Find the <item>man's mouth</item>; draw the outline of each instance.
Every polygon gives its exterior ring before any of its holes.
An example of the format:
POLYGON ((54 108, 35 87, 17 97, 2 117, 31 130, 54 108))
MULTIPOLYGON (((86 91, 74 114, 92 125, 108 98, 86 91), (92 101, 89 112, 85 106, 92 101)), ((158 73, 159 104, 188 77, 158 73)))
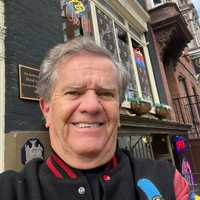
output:
POLYGON ((72 123, 73 125, 79 128, 98 128, 104 124, 102 123, 72 123))

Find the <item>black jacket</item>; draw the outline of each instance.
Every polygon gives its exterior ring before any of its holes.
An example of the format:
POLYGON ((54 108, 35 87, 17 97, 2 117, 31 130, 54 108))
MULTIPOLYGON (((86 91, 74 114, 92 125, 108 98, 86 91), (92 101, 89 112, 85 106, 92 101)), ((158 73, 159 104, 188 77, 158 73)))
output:
MULTIPOLYGON (((148 160, 135 160, 128 154, 120 151, 118 154, 118 163, 117 167, 106 172, 103 171, 96 174, 97 179, 99 183, 99 187, 97 189, 101 195, 101 200, 146 200, 150 199, 155 200, 161 199, 170 200, 175 200, 173 185, 174 173, 175 171, 173 167, 165 162, 148 160), (105 181, 104 174, 111 178, 105 181)), ((3 200, 87 200, 100 199, 98 197, 93 198, 90 185, 86 176, 81 176, 76 179, 71 179, 67 178, 63 179, 56 178, 49 169, 45 161, 38 159, 36 159, 29 162, 21 172, 7 171, 0 175, 0 199, 3 200)))

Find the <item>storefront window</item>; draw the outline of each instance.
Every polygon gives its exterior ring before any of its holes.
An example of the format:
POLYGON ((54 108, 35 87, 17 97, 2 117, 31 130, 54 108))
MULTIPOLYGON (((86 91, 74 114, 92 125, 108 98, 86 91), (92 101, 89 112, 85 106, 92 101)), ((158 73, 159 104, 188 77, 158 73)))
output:
POLYGON ((142 97, 145 99, 152 101, 152 95, 150 85, 149 77, 147 71, 146 62, 145 64, 145 59, 142 47, 136 42, 132 40, 133 48, 135 59, 136 64, 138 72, 139 79, 142 92, 142 97))
POLYGON ((113 56, 116 61, 119 61, 117 54, 116 43, 115 44, 114 30, 113 26, 112 19, 108 17, 105 13, 103 13, 100 9, 96 8, 96 10, 98 26, 100 37, 101 46, 102 46, 109 50, 113 56))
POLYGON ((120 26, 115 23, 115 27, 116 31, 115 30, 117 37, 117 41, 119 49, 119 53, 121 61, 121 65, 126 68, 126 69, 129 73, 131 76, 131 81, 128 85, 127 89, 126 94, 127 99, 132 99, 137 97, 138 96, 138 92, 135 78, 135 74, 133 73, 133 69, 131 59, 131 55, 129 46, 128 41, 128 37, 127 32, 120 27, 120 26))
POLYGON ((66 41, 82 35, 87 36, 93 37, 100 45, 108 50, 112 55, 114 60, 120 65, 126 69, 129 73, 131 78, 126 91, 126 100, 133 99, 140 97, 148 100, 153 101, 148 73, 147 72, 147 66, 145 60, 145 55, 143 51, 144 45, 143 34, 138 31, 133 25, 112 8, 111 4, 104 0, 95 2, 88 0, 61 0, 62 14, 64 21, 65 42, 66 41))
POLYGON ((82 36, 80 35, 89 36, 93 37, 93 31, 91 13, 91 9, 88 0, 62 0, 61 3, 64 21, 65 40, 73 39, 75 37, 82 36))

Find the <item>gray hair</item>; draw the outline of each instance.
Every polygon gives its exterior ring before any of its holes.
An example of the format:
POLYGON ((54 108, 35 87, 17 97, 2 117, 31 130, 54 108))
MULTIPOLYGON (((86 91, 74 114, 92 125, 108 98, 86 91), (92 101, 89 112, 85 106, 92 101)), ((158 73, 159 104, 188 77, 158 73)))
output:
POLYGON ((120 104, 124 99, 125 91, 130 78, 128 73, 125 69, 125 68, 115 63, 111 54, 109 51, 99 46, 91 39, 87 37, 78 37, 66 43, 59 44, 50 50, 49 50, 40 67, 39 82, 38 80, 37 91, 38 95, 48 101, 51 99, 51 95, 53 91, 53 87, 56 80, 56 76, 55 70, 56 72, 56 66, 63 58, 67 58, 78 53, 82 51, 85 51, 89 53, 94 53, 98 55, 104 56, 108 58, 113 62, 117 69, 118 77, 118 84, 120 100, 120 104))

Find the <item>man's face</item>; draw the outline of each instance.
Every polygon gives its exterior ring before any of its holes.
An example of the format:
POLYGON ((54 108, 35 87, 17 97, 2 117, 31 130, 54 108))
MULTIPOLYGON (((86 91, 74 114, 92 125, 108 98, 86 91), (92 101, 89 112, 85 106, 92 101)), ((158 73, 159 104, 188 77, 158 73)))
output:
POLYGON ((49 129, 52 148, 61 156, 84 157, 107 156, 109 160, 114 153, 116 145, 117 129, 119 121, 119 94, 117 74, 117 70, 112 61, 105 57, 90 53, 82 52, 71 57, 63 59, 57 66, 57 79, 55 82, 53 93, 49 102, 42 100, 40 102, 41 107, 46 119, 46 125, 49 129))

